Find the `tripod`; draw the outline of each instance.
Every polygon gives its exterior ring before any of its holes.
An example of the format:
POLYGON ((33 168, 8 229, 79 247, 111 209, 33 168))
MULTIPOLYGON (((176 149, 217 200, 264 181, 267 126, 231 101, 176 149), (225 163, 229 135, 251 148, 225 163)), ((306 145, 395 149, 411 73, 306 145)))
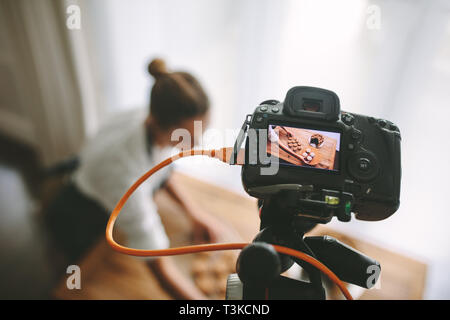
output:
POLYGON ((259 201, 261 222, 260 231, 256 236, 251 244, 242 250, 238 258, 236 268, 237 274, 230 275, 227 284, 227 299, 261 300, 266 299, 324 300, 326 296, 325 290, 322 284, 321 272, 304 261, 284 255, 278 254, 270 244, 285 246, 305 253, 319 260, 336 274, 342 280, 366 288, 372 287, 378 279, 379 272, 373 276, 372 271, 381 270, 380 264, 375 260, 365 255, 329 236, 319 236, 305 237, 305 233, 311 230, 318 222, 329 221, 335 211, 336 207, 320 201, 312 199, 313 191, 311 186, 301 187, 284 186, 263 187, 264 199, 259 201), (290 278, 279 275, 291 267, 295 262, 308 273, 309 282, 290 278))

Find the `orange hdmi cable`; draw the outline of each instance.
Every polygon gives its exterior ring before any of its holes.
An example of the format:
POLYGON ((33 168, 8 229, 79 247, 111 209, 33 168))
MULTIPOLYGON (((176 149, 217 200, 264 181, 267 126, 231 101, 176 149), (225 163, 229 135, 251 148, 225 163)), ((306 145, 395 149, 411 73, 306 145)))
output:
MULTIPOLYGON (((241 249, 250 244, 247 243, 233 243, 211 244, 188 246, 156 250, 146 250, 129 248, 119 244, 113 239, 113 230, 115 222, 121 210, 131 195, 143 182, 156 172, 176 160, 183 157, 199 155, 205 155, 214 158, 229 164, 229 159, 232 152, 232 148, 222 148, 215 150, 192 150, 184 151, 163 161, 151 169, 138 179, 126 192, 119 201, 113 210, 108 221, 106 229, 106 239, 109 244, 114 250, 128 255, 139 256, 165 256, 194 253, 205 251, 232 250, 241 249)), ((353 300, 352 296, 342 282, 330 269, 314 258, 302 252, 289 248, 277 245, 272 245, 277 252, 295 257, 304 261, 314 266, 330 278, 339 288, 348 300, 353 300)))

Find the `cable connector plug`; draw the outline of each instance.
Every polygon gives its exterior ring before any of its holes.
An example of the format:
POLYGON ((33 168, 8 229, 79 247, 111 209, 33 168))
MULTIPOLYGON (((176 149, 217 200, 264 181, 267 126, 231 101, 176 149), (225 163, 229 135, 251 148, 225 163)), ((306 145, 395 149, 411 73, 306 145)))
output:
MULTIPOLYGON (((223 162, 231 165, 231 158, 233 154, 233 148, 231 147, 225 147, 218 149, 204 150, 203 154, 213 158, 215 158, 223 162)), ((245 150, 241 149, 238 154, 237 161, 234 165, 243 165, 244 163, 244 158, 245 150)))

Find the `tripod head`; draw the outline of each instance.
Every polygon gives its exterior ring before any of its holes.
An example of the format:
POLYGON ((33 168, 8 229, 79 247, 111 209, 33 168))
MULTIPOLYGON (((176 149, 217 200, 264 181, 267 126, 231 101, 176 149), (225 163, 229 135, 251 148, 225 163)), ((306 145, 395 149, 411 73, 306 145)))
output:
MULTIPOLYGON (((279 254, 274 250, 271 244, 285 246, 305 253, 319 260, 335 273, 342 280, 366 288, 372 287, 378 279, 381 267, 377 261, 365 255, 329 236, 304 237, 306 233, 319 223, 327 223, 338 212, 338 217, 345 218, 347 214, 345 210, 346 202, 353 198, 350 194, 345 196, 344 202, 323 190, 315 191, 313 186, 289 185, 276 185, 256 188, 251 191, 259 195, 260 215, 261 220, 260 231, 254 239, 252 244, 241 251, 237 263, 237 275, 232 275, 228 285, 236 287, 242 285, 242 299, 326 299, 320 272, 303 261, 279 254), (295 263, 299 264, 307 273, 309 277, 309 282, 289 278, 279 275, 291 267, 295 263), (379 271, 373 276, 373 270, 379 271)), ((236 288, 227 288, 227 298, 232 299, 236 288)))
POLYGON ((351 210, 354 198, 351 193, 318 188, 311 185, 289 184, 277 184, 250 188, 246 191, 251 195, 258 198, 261 205, 264 209, 265 214, 261 216, 262 227, 267 223, 268 225, 293 223, 296 230, 306 232, 318 223, 329 223, 334 215, 341 221, 346 222, 351 219, 351 210))

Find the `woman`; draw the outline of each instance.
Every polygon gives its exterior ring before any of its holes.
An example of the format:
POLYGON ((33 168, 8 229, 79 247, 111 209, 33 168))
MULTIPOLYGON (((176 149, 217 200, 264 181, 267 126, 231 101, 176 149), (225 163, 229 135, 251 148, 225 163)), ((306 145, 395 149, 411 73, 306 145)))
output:
MULTIPOLYGON (((138 122, 129 121, 124 125, 113 124, 106 127, 83 149, 80 155, 80 165, 74 174, 72 181, 56 198, 50 208, 47 217, 48 224, 57 241, 71 259, 79 259, 104 234, 109 214, 125 192, 137 178, 170 155, 170 151, 179 141, 171 141, 171 134, 176 129, 186 129, 194 138, 194 121, 202 121, 205 127, 209 114, 209 103, 208 98, 198 81, 190 74, 183 72, 168 72, 162 59, 155 59, 149 65, 148 70, 155 80, 151 93, 150 110, 146 119, 138 122)), ((170 174, 170 168, 165 168, 156 174, 139 188, 128 201, 117 222, 117 227, 125 237, 127 246, 142 249, 160 249, 169 247, 169 241, 151 195, 160 187, 165 187, 176 201, 181 205, 193 224, 195 233, 204 235, 204 240, 215 242, 221 231, 218 222, 203 212, 192 203, 170 174)), ((200 291, 183 280, 167 258, 148 258, 149 266, 163 276, 181 298, 202 298, 200 291)))

